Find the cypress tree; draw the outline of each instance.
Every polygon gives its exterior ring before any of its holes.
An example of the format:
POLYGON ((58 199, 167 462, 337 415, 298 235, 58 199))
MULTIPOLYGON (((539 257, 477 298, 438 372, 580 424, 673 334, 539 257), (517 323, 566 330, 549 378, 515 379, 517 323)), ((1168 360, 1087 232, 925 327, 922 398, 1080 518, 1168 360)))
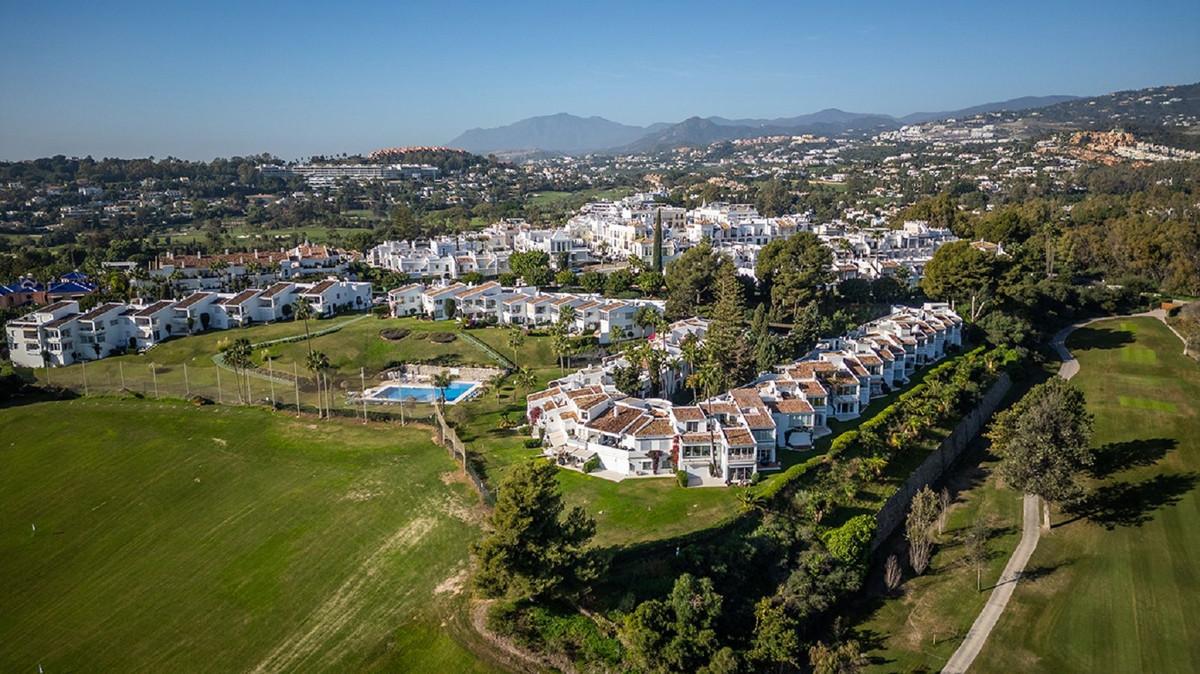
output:
POLYGON ((654 228, 653 251, 653 268, 655 272, 663 273, 663 235, 661 209, 657 209, 656 214, 654 228))

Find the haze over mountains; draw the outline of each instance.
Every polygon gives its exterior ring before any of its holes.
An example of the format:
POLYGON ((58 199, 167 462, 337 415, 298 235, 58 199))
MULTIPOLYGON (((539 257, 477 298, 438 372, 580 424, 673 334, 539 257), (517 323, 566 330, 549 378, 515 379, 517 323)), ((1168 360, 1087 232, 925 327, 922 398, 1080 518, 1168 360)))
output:
POLYGON ((808 114, 774 119, 706 117, 693 117, 677 123, 657 123, 644 127, 619 123, 597 116, 581 117, 565 113, 527 118, 506 126, 468 130, 449 142, 450 146, 478 153, 520 150, 536 150, 569 154, 604 151, 649 151, 687 145, 696 145, 760 135, 781 134, 835 134, 853 131, 871 132, 939 119, 970 116, 987 112, 1024 110, 1048 106, 1079 98, 1074 96, 1056 96, 1024 97, 951 111, 913 113, 899 118, 884 114, 848 112, 831 108, 808 114))

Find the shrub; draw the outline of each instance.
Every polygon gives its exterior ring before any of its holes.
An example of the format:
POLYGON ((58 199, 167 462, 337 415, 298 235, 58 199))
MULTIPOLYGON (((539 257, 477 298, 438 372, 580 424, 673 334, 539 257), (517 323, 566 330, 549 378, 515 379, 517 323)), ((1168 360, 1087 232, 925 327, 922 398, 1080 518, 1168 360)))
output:
POLYGON ((689 477, 687 471, 683 470, 676 471, 676 478, 677 484, 681 487, 687 487, 689 482, 689 477))
POLYGON ((455 334, 446 332, 433 332, 429 334, 429 339, 435 343, 444 344, 452 342, 458 337, 455 334))
POLYGON ((533 449, 542 447, 542 440, 538 438, 528 438, 524 440, 524 447, 529 449, 533 449))
POLYGON ((583 472, 590 473, 600 469, 601 467, 601 463, 598 456, 593 455, 582 467, 583 472))
POLYGON ((825 544, 830 554, 840 561, 852 564, 857 564, 865 558, 876 529, 876 521, 874 515, 864 514, 853 517, 840 527, 827 531, 823 536, 825 544))
POLYGON ((752 475, 750 481, 751 485, 755 485, 759 484, 762 480, 763 476, 761 472, 755 471, 752 475))
POLYGON ((393 341, 398 341, 409 335, 411 331, 406 328, 390 328, 379 331, 380 337, 386 340, 393 341))

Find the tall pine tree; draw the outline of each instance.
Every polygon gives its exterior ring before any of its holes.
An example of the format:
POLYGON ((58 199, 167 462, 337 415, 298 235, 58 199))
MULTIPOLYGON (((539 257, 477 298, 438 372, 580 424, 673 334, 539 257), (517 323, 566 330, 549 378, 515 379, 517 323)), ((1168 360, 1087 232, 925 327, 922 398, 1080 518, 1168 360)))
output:
POLYGON ((725 259, 718 270, 716 278, 716 300, 705 342, 710 358, 720 365, 722 372, 721 388, 728 388, 745 383, 753 376, 754 360, 747 338, 744 301, 741 284, 732 263, 725 259))
POLYGON ((662 273, 664 269, 663 264, 663 234, 661 209, 657 209, 654 226, 653 253, 653 270, 657 272, 662 273))

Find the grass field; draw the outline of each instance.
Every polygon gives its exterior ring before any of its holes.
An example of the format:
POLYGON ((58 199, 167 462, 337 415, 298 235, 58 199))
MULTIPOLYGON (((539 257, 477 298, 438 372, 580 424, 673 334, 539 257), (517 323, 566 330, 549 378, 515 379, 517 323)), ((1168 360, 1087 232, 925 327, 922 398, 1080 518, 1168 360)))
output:
POLYGON ((974 451, 984 452, 984 461, 956 471, 948 480, 958 495, 950 511, 945 532, 940 535, 929 568, 924 575, 912 577, 902 551, 900 557, 907 575, 900 589, 894 596, 884 596, 878 579, 882 576, 882 564, 877 563, 871 571, 871 596, 857 607, 854 628, 864 642, 870 645, 871 671, 878 673, 936 671, 949 658, 983 606, 1018 540, 1022 513, 1020 496, 999 486, 992 471, 996 458, 985 452, 980 442, 974 451), (983 591, 976 592, 976 572, 964 559, 961 536, 977 519, 984 521, 989 533, 987 546, 990 556, 986 570, 981 574, 983 591))
POLYGON ((1084 390, 1095 419, 1094 445, 1100 449, 1093 495, 1073 513, 1057 513, 1052 533, 1043 536, 1029 566, 1042 570, 1036 579, 1020 585, 976 663, 976 671, 1135 672, 1200 672, 1200 640, 1196 639, 1195 617, 1200 615, 1200 500, 1196 490, 1200 467, 1200 366, 1181 354, 1182 344, 1161 323, 1150 318, 1097 323, 1073 334, 1067 343, 1082 365, 1074 381, 1084 390), (1121 397, 1153 403, 1130 405, 1121 403, 1121 397))
POLYGON ((469 544, 477 534, 476 495, 461 481, 449 457, 429 442, 429 429, 314 422, 256 409, 97 398, 0 408, 6 440, 0 447, 0 671, 139 671, 489 671, 449 636, 465 600, 460 591, 469 544))
MULTIPOLYGON (((368 227, 333 227, 311 226, 274 229, 266 229, 260 226, 246 224, 238 219, 228 221, 225 225, 225 233, 238 247, 255 246, 273 248, 283 245, 288 245, 294 240, 302 241, 307 240, 315 244, 324 244, 342 240, 348 235, 373 231, 368 227)), ((208 241, 207 233, 201 228, 184 227, 160 232, 157 236, 168 240, 173 244, 185 244, 208 241)), ((357 220, 372 220, 370 212, 361 211, 351 211, 346 214, 357 220)))
MULTIPOLYGON (((380 319, 371 316, 334 333, 311 339, 311 348, 328 355, 335 376, 357 378, 364 367, 368 379, 373 378, 381 371, 400 363, 430 362, 435 361, 450 365, 472 365, 496 367, 497 363, 478 347, 457 336, 459 329, 454 321, 433 321, 410 318, 396 318, 380 319), (380 337, 381 330, 403 328, 411 333, 399 340, 386 340, 380 337), (443 344, 429 339, 432 333, 456 333, 455 340, 443 344)), ((295 363, 303 370, 309 345, 304 340, 273 345, 267 349, 276 366, 290 371, 295 363)), ((265 368, 262 352, 256 354, 256 362, 265 368)), ((498 332, 500 329, 490 328, 471 331, 477 335, 489 330, 498 332)), ((323 326, 319 323, 310 323, 313 331, 323 326)))

